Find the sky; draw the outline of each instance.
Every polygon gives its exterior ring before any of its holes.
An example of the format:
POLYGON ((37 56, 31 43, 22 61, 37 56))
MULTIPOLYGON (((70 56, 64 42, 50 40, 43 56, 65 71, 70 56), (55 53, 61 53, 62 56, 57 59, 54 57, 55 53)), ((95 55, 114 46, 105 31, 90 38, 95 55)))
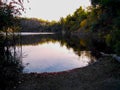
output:
POLYGON ((25 3, 24 5, 26 8, 26 13, 22 13, 24 14, 21 16, 26 17, 31 17, 40 18, 42 19, 51 21, 54 20, 58 21, 60 18, 61 17, 65 17, 70 14, 73 14, 75 10, 81 6, 84 8, 87 8, 85 7, 90 6, 90 0, 28 0, 30 1, 29 3, 25 3))

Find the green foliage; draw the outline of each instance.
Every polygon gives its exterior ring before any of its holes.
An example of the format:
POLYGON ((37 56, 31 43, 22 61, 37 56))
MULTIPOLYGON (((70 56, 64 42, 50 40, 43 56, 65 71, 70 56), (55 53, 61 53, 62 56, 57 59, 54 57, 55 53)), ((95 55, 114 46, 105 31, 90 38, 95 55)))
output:
MULTIPOLYGON (((89 15, 88 15, 86 20, 88 21, 86 22, 89 22, 87 26, 89 27, 90 30, 91 28, 92 33, 98 33, 96 34, 100 35, 101 39, 104 39, 101 41, 105 41, 105 42, 109 48, 113 48, 111 49, 116 53, 120 55, 120 47, 119 49, 120 45, 120 0, 91 0, 91 2, 92 6, 88 8, 89 15)), ((82 23, 81 24, 82 26, 82 23)), ((84 27, 84 24, 83 25, 84 27)))
POLYGON ((86 46, 86 42, 82 39, 80 39, 80 45, 84 47, 86 46))
POLYGON ((116 42, 116 44, 114 46, 114 50, 119 56, 120 54, 120 41, 116 42))
MULTIPOLYGON (((115 17, 113 21, 114 27, 116 27, 120 29, 120 16, 116 17, 115 17)), ((119 16, 120 14, 120 13, 118 14, 119 16)))
POLYGON ((112 40, 112 36, 109 34, 108 33, 105 37, 105 41, 108 46, 110 46, 111 40, 112 40))
MULTIPOLYGON (((88 18, 92 19, 90 18, 94 18, 96 24, 93 24, 95 26, 91 29, 98 31, 96 27, 100 28, 101 31, 104 32, 110 33, 112 29, 114 26, 113 25, 114 21, 117 22, 120 20, 115 19, 120 16, 120 12, 119 14, 120 10, 119 12, 120 6, 119 8, 120 4, 120 0, 91 0, 91 2, 93 6, 92 11, 91 9, 90 17, 88 18), (110 30, 107 30, 108 29, 110 30)), ((92 26, 92 24, 90 25, 92 26)))
POLYGON ((85 27, 87 24, 87 20, 86 19, 82 21, 81 20, 80 27, 85 27))
POLYGON ((105 37, 106 44, 110 47, 111 47, 114 52, 119 55, 120 55, 120 30, 114 30, 114 31, 110 33, 112 34, 107 34, 105 37))
POLYGON ((5 26, 10 26, 11 24, 11 19, 13 18, 11 14, 11 11, 7 6, 6 4, 4 7, 0 7, 0 29, 1 29, 5 26))
POLYGON ((76 31, 80 28, 80 24, 83 20, 87 18, 87 12, 83 9, 82 8, 82 7, 78 8, 73 14, 74 15, 69 15, 65 18, 61 18, 60 23, 61 23, 63 28, 65 28, 63 29, 67 31, 66 32, 76 31))
POLYGON ((94 6, 100 5, 98 6, 103 7, 107 7, 114 6, 110 8, 113 8, 119 5, 120 1, 120 0, 91 0, 91 4, 94 6))

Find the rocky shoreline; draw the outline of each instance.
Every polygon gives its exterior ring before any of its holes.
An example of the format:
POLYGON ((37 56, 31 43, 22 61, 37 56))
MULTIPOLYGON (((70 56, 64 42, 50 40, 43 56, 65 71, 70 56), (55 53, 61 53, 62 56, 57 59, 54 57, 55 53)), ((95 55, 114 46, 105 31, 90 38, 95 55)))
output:
POLYGON ((98 62, 93 64, 86 67, 76 69, 62 72, 52 73, 32 73, 20 75, 22 76, 21 81, 19 81, 19 85, 16 87, 14 87, 14 90, 120 90, 120 63, 111 57, 101 57, 98 61, 98 62))

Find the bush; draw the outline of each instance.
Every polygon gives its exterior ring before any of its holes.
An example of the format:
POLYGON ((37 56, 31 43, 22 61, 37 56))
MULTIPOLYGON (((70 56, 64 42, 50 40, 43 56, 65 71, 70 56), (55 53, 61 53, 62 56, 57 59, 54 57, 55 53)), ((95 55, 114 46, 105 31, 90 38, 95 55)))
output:
POLYGON ((85 19, 82 21, 81 21, 80 25, 81 27, 85 27, 87 24, 87 20, 85 19))
POLYGON ((110 47, 111 39, 112 41, 112 36, 109 34, 108 33, 105 37, 105 41, 108 47, 109 45, 110 47))
POLYGON ((114 30, 112 34, 111 33, 112 37, 111 46, 116 54, 120 55, 120 30, 114 30))
POLYGON ((120 41, 118 41, 114 46, 114 51, 118 54, 116 55, 120 55, 120 41))

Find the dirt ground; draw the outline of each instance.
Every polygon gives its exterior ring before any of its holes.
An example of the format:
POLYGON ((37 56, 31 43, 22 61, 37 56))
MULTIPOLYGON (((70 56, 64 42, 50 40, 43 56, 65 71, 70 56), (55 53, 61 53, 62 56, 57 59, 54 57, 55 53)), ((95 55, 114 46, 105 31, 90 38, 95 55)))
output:
POLYGON ((120 90, 120 63, 110 57, 103 57, 99 59, 98 62, 95 63, 86 67, 82 68, 80 68, 68 71, 56 73, 37 73, 23 74, 18 86, 13 89, 16 90, 120 90))

